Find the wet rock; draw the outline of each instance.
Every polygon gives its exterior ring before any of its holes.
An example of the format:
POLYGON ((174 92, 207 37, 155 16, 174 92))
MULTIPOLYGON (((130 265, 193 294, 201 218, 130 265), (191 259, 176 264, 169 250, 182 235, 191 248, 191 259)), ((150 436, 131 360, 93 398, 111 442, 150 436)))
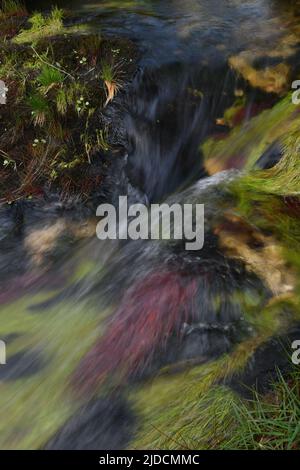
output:
POLYGON ((128 444, 132 438, 135 428, 136 419, 130 409, 130 405, 122 397, 111 397, 109 398, 103 398, 88 404, 79 410, 79 412, 67 422, 65 426, 54 436, 46 446, 46 450, 117 450, 124 449, 128 444))
POLYGON ((231 379, 227 381, 227 385, 246 398, 252 398, 254 389, 259 393, 265 394, 270 391, 274 382, 278 377, 278 369, 285 378, 294 366, 293 365, 291 359, 293 351, 291 347, 292 341, 300 339, 300 325, 296 325, 286 336, 276 336, 256 350, 246 366, 245 371, 241 374, 235 374, 231 379))
POLYGON ((281 159, 283 155, 283 151, 281 146, 279 142, 275 142, 264 152, 257 162, 256 165, 259 169, 269 169, 276 165, 281 159))
POLYGON ((290 68, 287 64, 281 63, 263 68, 255 68, 253 61, 253 54, 248 52, 242 52, 242 53, 229 59, 229 64, 243 76, 251 85, 251 86, 259 88, 269 93, 283 94, 287 87, 289 82, 290 68))
POLYGON ((259 277, 275 296, 286 295, 291 294, 296 284, 295 273, 289 268, 285 259, 283 258, 281 248, 277 241, 272 236, 266 236, 242 219, 231 215, 227 216, 228 221, 216 228, 215 232, 219 237, 219 245, 229 257, 236 259, 242 260, 245 264, 248 270, 254 273, 259 277))
POLYGON ((39 351, 29 351, 26 350, 19 352, 12 356, 7 358, 7 362, 4 366, 0 367, 0 381, 10 381, 17 380, 23 378, 31 377, 39 372, 44 368, 45 362, 41 355, 39 351))

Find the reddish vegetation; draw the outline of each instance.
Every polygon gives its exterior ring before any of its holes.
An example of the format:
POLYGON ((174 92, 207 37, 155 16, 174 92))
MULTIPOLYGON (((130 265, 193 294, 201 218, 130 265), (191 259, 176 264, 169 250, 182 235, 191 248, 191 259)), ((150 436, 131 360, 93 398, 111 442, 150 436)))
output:
POLYGON ((234 168, 239 169, 243 169, 246 159, 244 158, 246 157, 241 154, 239 155, 234 155, 227 159, 225 163, 224 161, 224 168, 222 169, 226 170, 234 168))
POLYGON ((238 125, 242 124, 246 121, 258 115, 263 111, 267 109, 271 108, 273 103, 261 102, 263 103, 252 103, 238 110, 234 116, 232 120, 232 126, 234 127, 238 125))
POLYGON ((187 276, 172 272, 164 272, 162 273, 152 273, 134 285, 125 294, 120 306, 115 313, 103 338, 95 344, 93 348, 84 358, 76 372, 74 380, 75 387, 83 393, 91 392, 110 375, 115 373, 123 379, 143 368, 149 363, 156 349, 165 345, 168 337, 175 332, 179 334, 182 323, 187 319, 193 308, 193 301, 196 291, 196 281, 187 276))
MULTIPOLYGON (((19 9, 18 9, 7 14, 2 13, 1 21, 0 38, 4 38, 9 39, 15 36, 19 31, 26 20, 28 13, 25 7, 20 5, 19 9)), ((1 9, 1 4, 0 7, 1 9)))

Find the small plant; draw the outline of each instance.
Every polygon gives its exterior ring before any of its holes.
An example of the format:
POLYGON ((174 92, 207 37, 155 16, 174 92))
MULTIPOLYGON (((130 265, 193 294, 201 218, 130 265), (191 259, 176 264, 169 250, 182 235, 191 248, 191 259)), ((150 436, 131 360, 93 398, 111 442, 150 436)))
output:
POLYGON ((278 382, 273 385, 273 391, 267 396, 262 396, 255 392, 253 400, 247 403, 241 402, 233 404, 233 408, 237 421, 238 425, 231 440, 224 444, 224 448, 234 449, 269 450, 288 450, 300 448, 300 377, 299 370, 296 370, 287 381, 278 370, 278 382))
POLYGON ((31 95, 28 99, 29 106, 31 107, 31 112, 34 122, 35 127, 37 125, 41 127, 45 124, 47 115, 48 115, 50 110, 49 105, 47 101, 41 94, 37 93, 31 95))
POLYGON ((109 149, 108 138, 108 133, 107 129, 97 129, 96 132, 97 147, 101 150, 105 151, 106 153, 109 149))
POLYGON ((106 88, 106 96, 107 98, 104 107, 108 106, 108 103, 112 101, 117 93, 122 87, 122 83, 118 77, 119 67, 118 65, 113 65, 107 62, 103 62, 101 70, 101 77, 105 84, 106 88))
POLYGON ((45 144, 47 143, 46 139, 34 139, 34 141, 32 145, 34 147, 40 146, 45 144))
POLYGON ((60 9, 56 6, 52 9, 50 18, 53 23, 56 22, 57 22, 57 24, 61 25, 64 17, 64 10, 60 9))
POLYGON ((34 14, 28 20, 31 25, 31 29, 36 31, 46 26, 46 20, 44 16, 39 12, 38 12, 34 14))
POLYGON ((63 24, 64 10, 54 7, 48 17, 45 16, 40 13, 33 14, 29 20, 31 27, 30 29, 23 29, 15 39, 15 42, 21 43, 26 42, 30 42, 37 41, 42 38, 48 36, 54 35, 62 32, 63 28, 63 24))
POLYGON ((76 105, 76 110, 78 113, 79 114, 89 109, 90 103, 89 101, 85 100, 86 99, 82 96, 77 100, 76 105))
POLYGON ((64 79, 64 78, 63 74, 57 69, 46 65, 42 68, 42 70, 40 74, 37 78, 37 79, 41 86, 45 87, 47 90, 54 85, 62 83, 64 79))
POLYGON ((100 54, 100 49, 102 41, 101 36, 98 34, 94 34, 92 35, 83 37, 80 42, 80 46, 79 51, 80 52, 74 51, 78 56, 79 52, 83 56, 96 57, 100 54))
POLYGON ((12 167, 15 172, 17 168, 17 166, 15 160, 12 159, 7 153, 2 150, 0 150, 0 155, 3 159, 3 167, 7 168, 8 166, 12 167))
POLYGON ((68 101, 66 92, 64 88, 60 88, 57 93, 56 98, 56 106, 58 113, 64 116, 66 114, 68 106, 68 101))

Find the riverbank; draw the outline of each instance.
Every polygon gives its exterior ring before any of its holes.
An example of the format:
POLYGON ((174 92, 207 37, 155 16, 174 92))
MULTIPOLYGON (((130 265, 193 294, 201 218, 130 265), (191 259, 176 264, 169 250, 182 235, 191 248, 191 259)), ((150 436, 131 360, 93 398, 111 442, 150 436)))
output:
POLYGON ((22 198, 42 195, 50 188, 59 192, 66 197, 71 196, 87 199, 98 190, 104 177, 106 169, 121 150, 122 144, 121 130, 116 128, 116 120, 105 115, 106 108, 118 95, 123 93, 136 71, 137 49, 130 40, 110 37, 89 33, 88 28, 81 24, 77 25, 64 11, 54 8, 47 14, 36 13, 29 17, 25 9, 16 2, 6 2, 7 8, 0 12, 1 33, 0 78, 5 84, 5 104, 0 105, 1 120, 0 125, 0 201, 12 202, 22 198))

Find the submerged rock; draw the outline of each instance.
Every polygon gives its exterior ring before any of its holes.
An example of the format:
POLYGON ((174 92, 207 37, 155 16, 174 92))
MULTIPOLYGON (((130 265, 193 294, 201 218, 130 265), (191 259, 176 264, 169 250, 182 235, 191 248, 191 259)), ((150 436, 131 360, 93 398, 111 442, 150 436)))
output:
POLYGON ((246 52, 233 57, 229 58, 229 64, 237 71, 254 87, 260 88, 269 93, 283 94, 288 89, 289 85, 290 66, 283 62, 273 66, 268 66, 262 69, 257 69, 253 64, 253 57, 252 53, 246 53, 246 52))
POLYGON ((121 450, 126 448, 133 436, 136 426, 136 418, 130 408, 130 404, 121 396, 116 395, 108 398, 101 398, 82 407, 45 446, 45 450, 121 450))

